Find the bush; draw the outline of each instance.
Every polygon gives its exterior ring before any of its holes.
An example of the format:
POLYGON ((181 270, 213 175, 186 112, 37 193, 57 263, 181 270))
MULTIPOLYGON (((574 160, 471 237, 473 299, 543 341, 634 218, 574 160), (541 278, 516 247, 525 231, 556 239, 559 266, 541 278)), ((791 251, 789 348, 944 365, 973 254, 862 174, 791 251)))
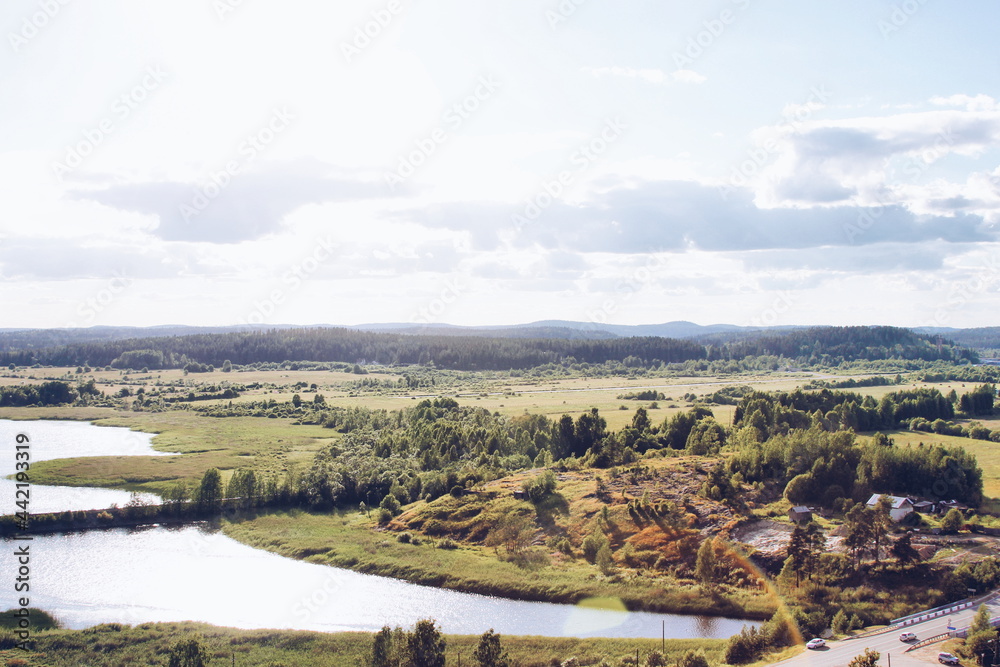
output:
POLYGON ((616 569, 612 556, 610 548, 607 542, 598 550, 595 558, 595 562, 599 569, 605 576, 609 576, 614 573, 616 569))
POLYGON ((587 561, 595 564, 598 553, 602 547, 608 545, 608 541, 604 534, 596 530, 583 540, 582 547, 584 556, 587 561))
POLYGON ((557 481, 554 473, 550 470, 546 470, 545 472, 531 479, 525 480, 522 484, 522 488, 532 502, 538 502, 554 492, 557 485, 557 481))
POLYGON ((397 541, 404 544, 409 544, 412 540, 412 534, 408 532, 402 532, 397 537, 397 541))
MULTIPOLYGON (((678 667, 708 667, 709 664, 707 659, 703 650, 699 649, 698 651, 688 650, 681 658, 678 662, 678 667)), ((657 664, 666 664, 665 661, 657 664)))
POLYGON ((941 528, 944 533, 955 533, 964 525, 964 517, 961 512, 961 511, 956 508, 951 508, 941 522, 941 528))
POLYGON ((647 657, 645 663, 645 667, 666 667, 667 663, 662 654, 658 651, 652 651, 647 657))
POLYGON ((731 637, 727 645, 724 659, 726 663, 733 665, 749 663, 758 659, 768 647, 765 635, 753 627, 744 626, 740 633, 731 637))
POLYGON ((449 538, 445 538, 437 542, 437 548, 444 549, 448 550, 457 549, 459 545, 453 539, 449 538))
POLYGON ((401 506, 398 499, 390 493, 385 496, 380 504, 380 508, 384 509, 391 513, 391 516, 397 516, 401 511, 401 506))

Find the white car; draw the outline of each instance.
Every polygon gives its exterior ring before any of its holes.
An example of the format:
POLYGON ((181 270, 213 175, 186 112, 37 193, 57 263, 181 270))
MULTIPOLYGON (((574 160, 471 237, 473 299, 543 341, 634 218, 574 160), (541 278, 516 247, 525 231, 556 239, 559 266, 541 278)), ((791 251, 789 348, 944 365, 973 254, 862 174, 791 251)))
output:
POLYGON ((914 641, 917 639, 915 634, 911 632, 904 632, 900 634, 899 639, 902 642, 909 642, 914 641))
POLYGON ((807 649, 811 649, 813 650, 822 648, 826 646, 826 642, 821 638, 815 638, 806 643, 807 649))
POLYGON ((950 653, 943 652, 938 654, 938 661, 943 664, 950 665, 959 665, 959 659, 954 655, 950 653))

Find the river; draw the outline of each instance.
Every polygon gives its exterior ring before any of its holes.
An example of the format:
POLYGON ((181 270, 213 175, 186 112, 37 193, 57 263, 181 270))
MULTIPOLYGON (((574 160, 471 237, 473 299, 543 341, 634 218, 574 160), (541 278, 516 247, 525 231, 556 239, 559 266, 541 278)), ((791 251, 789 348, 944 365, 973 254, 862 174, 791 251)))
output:
MULTIPOLYGON (((630 637, 660 637, 663 621, 669 638, 726 637, 738 632, 746 622, 727 618, 611 611, 556 604, 513 601, 434 588, 290 559, 252 548, 202 526, 156 527, 134 530, 117 529, 35 537, 31 543, 31 605, 53 613, 67 628, 82 628, 105 622, 137 623, 190 620, 241 628, 279 628, 327 631, 357 630, 372 631, 386 624, 408 627, 421 618, 433 617, 446 633, 479 634, 492 627, 501 634, 518 635, 630 637)), ((150 448, 151 435, 75 422, 0 422, 0 438, 7 456, 0 469, 8 474, 13 467, 13 443, 17 432, 30 436, 33 460, 82 455, 161 455, 150 448)), ((32 512, 98 508, 108 499, 123 505, 122 496, 107 496, 108 490, 33 486, 31 502, 32 512)), ((4 540, 0 562, 0 607, 13 607, 14 541, 4 540)), ((4 480, 0 502, 14 507, 13 486, 4 480)))

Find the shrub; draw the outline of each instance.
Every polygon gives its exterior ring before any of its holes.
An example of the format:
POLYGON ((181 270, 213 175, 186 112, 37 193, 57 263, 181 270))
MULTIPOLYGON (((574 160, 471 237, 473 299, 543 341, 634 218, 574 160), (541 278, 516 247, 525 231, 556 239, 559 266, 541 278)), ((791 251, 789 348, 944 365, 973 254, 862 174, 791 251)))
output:
POLYGON ((608 541, 604 534, 596 530, 583 540, 582 547, 584 556, 587 561, 591 563, 595 563, 598 553, 602 547, 607 545, 608 541))
POLYGON ((844 610, 841 609, 834 615, 831 626, 833 631, 837 634, 846 634, 850 628, 850 620, 844 610))
POLYGON ((647 657, 645 663, 645 667, 666 667, 667 663, 662 654, 658 651, 652 651, 647 657))
MULTIPOLYGON (((708 667, 708 661, 703 650, 699 649, 698 651, 692 650, 688 650, 681 658, 678 663, 678 667, 708 667)), ((656 663, 666 665, 665 661, 661 663, 656 663)))
POLYGON ((612 556, 610 548, 607 542, 598 550, 595 558, 595 562, 602 574, 609 576, 614 573, 616 569, 612 556))
POLYGON ((767 648, 767 643, 765 635, 754 627, 744 626, 740 633, 729 638, 724 659, 726 663, 733 665, 748 663, 757 660, 767 648))
POLYGON ((525 480, 522 484, 522 488, 532 502, 538 502, 554 492, 557 485, 557 481, 554 473, 550 470, 546 470, 541 474, 531 479, 525 480))
POLYGON ((961 528, 964 523, 964 518, 960 510, 953 508, 948 511, 941 523, 941 528, 943 532, 950 533, 955 533, 961 528))
POLYGON ((397 537, 397 541, 404 544, 409 544, 412 540, 412 534, 408 532, 402 532, 397 537))
POLYGON ((393 494, 387 494, 380 504, 380 508, 384 509, 391 513, 391 516, 395 516, 399 514, 401 510, 401 506, 398 499, 393 494))

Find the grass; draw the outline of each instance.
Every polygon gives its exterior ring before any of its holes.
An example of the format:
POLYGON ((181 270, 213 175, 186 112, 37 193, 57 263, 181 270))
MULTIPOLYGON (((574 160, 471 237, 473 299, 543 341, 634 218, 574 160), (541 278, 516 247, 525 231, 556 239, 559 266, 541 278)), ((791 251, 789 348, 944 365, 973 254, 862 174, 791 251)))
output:
MULTIPOLYGON (((60 667, 117 667, 121 665, 167 666, 170 651, 179 640, 197 637, 214 665, 229 665, 233 661, 242 667, 300 667, 355 667, 366 664, 372 643, 372 633, 327 633, 279 630, 243 630, 192 623, 151 623, 133 627, 108 624, 84 630, 60 630, 40 632, 34 636, 34 651, 0 650, 0 660, 9 665, 60 667)), ((639 639, 591 639, 503 636, 501 641, 515 664, 524 667, 543 667, 576 655, 582 665, 594 665, 604 658, 614 663, 639 649, 642 660, 651 651, 660 650, 661 640, 639 639)), ((725 640, 673 639, 665 641, 668 663, 675 663, 686 650, 703 649, 711 663, 721 662, 725 640)), ((480 637, 467 635, 446 635, 448 664, 457 664, 459 654, 463 664, 473 664, 471 655, 480 637)))
POLYGON ((509 598, 574 604, 591 597, 620 599, 630 610, 767 618, 774 612, 774 602, 764 596, 737 593, 729 597, 707 594, 698 586, 677 584, 668 578, 651 575, 639 577, 604 576, 583 559, 549 560, 548 564, 523 566, 501 559, 489 548, 465 544, 453 549, 436 548, 436 540, 423 538, 416 544, 399 542, 395 532, 375 529, 370 519, 360 513, 315 514, 291 511, 271 513, 238 522, 224 522, 223 532, 244 543, 289 557, 395 578, 426 585, 509 598))
POLYGON ((156 435, 153 440, 154 450, 179 453, 183 456, 161 457, 89 457, 32 463, 33 482, 42 484, 103 487, 162 493, 179 481, 191 486, 198 483, 205 470, 213 467, 228 471, 250 466, 259 472, 282 475, 292 467, 304 468, 311 464, 315 452, 339 436, 335 432, 318 426, 292 425, 289 420, 242 417, 221 419, 205 417, 189 411, 172 411, 160 413, 128 413, 105 409, 49 408, 0 408, 0 418, 17 419, 50 419, 54 418, 95 420, 97 425, 126 427, 156 435))

